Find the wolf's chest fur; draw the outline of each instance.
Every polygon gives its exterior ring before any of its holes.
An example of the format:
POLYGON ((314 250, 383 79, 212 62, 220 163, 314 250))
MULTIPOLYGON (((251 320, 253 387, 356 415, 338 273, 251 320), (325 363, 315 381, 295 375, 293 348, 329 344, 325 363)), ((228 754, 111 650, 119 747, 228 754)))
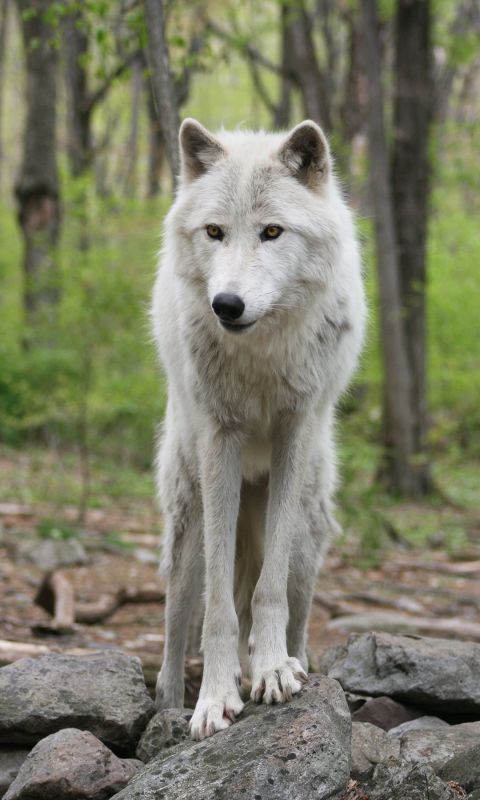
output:
POLYGON ((277 415, 287 411, 300 410, 302 406, 313 401, 325 390, 342 336, 350 331, 350 324, 345 322, 333 325, 323 319, 313 328, 297 329, 293 327, 278 332, 269 340, 260 341, 254 336, 243 340, 219 334, 199 319, 197 324, 189 327, 188 347, 195 374, 195 396, 222 425, 229 428, 239 426, 246 431, 267 436, 277 415))

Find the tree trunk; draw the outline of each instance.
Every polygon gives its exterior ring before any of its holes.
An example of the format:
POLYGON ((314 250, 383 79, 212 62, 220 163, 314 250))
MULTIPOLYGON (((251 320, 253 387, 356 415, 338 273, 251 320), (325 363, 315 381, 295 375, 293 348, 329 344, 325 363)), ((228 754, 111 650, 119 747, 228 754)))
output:
POLYGON ((68 15, 65 19, 65 68, 67 88, 67 123, 68 127, 67 150, 71 171, 74 177, 78 177, 84 174, 90 166, 93 154, 93 146, 91 130, 91 110, 89 102, 88 79, 86 67, 86 60, 89 48, 88 37, 81 25, 82 17, 80 10, 68 15))
POLYGON ((362 0, 363 48, 363 59, 368 82, 368 113, 370 186, 375 220, 375 238, 380 300, 381 344, 384 373, 384 403, 389 439, 386 443, 386 464, 388 468, 384 473, 392 489, 408 495, 415 493, 415 476, 413 460, 413 444, 410 377, 405 338, 402 322, 402 313, 396 242, 389 174, 389 163, 384 122, 384 106, 381 73, 380 48, 375 0, 362 0))
POLYGON ((137 185, 138 145, 140 115, 140 111, 142 96, 142 63, 140 57, 133 62, 132 67, 131 90, 131 104, 130 127, 129 137, 127 146, 126 163, 124 174, 124 183, 125 189, 129 196, 135 196, 137 185))
POLYGON ((27 322, 31 325, 44 315, 51 317, 59 291, 56 264, 56 246, 58 241, 60 222, 60 210, 56 138, 56 80, 57 58, 56 50, 51 41, 53 32, 45 17, 53 0, 16 0, 20 14, 27 69, 26 116, 23 145, 23 157, 19 179, 15 188, 19 209, 19 220, 25 242, 24 259, 25 287, 24 299, 27 322))
POLYGON ((6 48, 9 0, 0 0, 0 187, 1 189, 2 178, 1 169, 3 165, 3 128, 2 124, 3 118, 3 106, 5 63, 6 59, 6 48))
POLYGON ((281 52, 281 60, 283 73, 280 79, 280 96, 275 111, 273 122, 274 128, 287 129, 290 123, 292 86, 291 80, 287 76, 292 69, 291 58, 291 50, 292 46, 290 24, 290 16, 291 12, 286 4, 281 4, 280 9, 281 52))
POLYGON ((411 404, 413 420, 413 447, 417 477, 417 494, 425 494, 433 488, 426 452, 427 419, 426 402, 426 248, 429 190, 429 134, 432 109, 433 87, 431 75, 430 14, 429 0, 397 0, 395 39, 395 54, 392 185, 398 259, 404 326, 411 380, 411 404))
POLYGON ((148 163, 147 188, 147 197, 152 198, 157 196, 160 191, 160 180, 163 167, 165 160, 165 144, 161 124, 156 112, 150 80, 146 80, 145 93, 147 101, 147 107, 149 122, 149 140, 148 163))
POLYGON ((340 114, 342 126, 342 139, 350 145, 357 136, 364 134, 366 126, 366 117, 367 91, 364 66, 361 56, 362 52, 362 28, 360 15, 353 10, 347 15, 348 31, 348 64, 345 82, 344 98, 340 114))
POLYGON ((330 98, 328 97, 326 81, 318 62, 312 32, 312 22, 305 7, 303 0, 298 0, 288 10, 291 20, 290 26, 292 50, 292 64, 302 96, 305 114, 323 127, 327 133, 331 130, 330 98))
POLYGON ((175 89, 171 73, 169 56, 166 36, 163 0, 144 0, 144 10, 147 33, 147 58, 151 75, 150 77, 157 115, 161 123, 167 157, 171 171, 174 185, 175 185, 179 170, 178 132, 179 128, 179 117, 175 89))

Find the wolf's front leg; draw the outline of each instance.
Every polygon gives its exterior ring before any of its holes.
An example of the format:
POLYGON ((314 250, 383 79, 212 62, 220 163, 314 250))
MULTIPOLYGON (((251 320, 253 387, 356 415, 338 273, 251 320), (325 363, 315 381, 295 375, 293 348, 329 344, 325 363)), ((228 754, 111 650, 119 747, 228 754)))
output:
POLYGON ((229 726, 244 707, 239 692, 241 676, 238 654, 238 622, 235 610, 233 593, 235 541, 241 486, 241 468, 240 445, 234 436, 218 432, 208 437, 201 456, 206 572, 206 591, 203 633, 204 673, 198 701, 191 722, 191 731, 193 739, 201 739, 229 726))
POLYGON ((298 658, 288 656, 286 634, 289 615, 287 593, 290 551, 293 537, 300 519, 300 501, 311 432, 311 421, 309 415, 296 416, 292 414, 278 422, 273 441, 263 567, 252 599, 252 626, 249 644, 251 658, 252 686, 251 698, 258 702, 272 703, 288 701, 292 695, 298 693, 307 677, 298 658))

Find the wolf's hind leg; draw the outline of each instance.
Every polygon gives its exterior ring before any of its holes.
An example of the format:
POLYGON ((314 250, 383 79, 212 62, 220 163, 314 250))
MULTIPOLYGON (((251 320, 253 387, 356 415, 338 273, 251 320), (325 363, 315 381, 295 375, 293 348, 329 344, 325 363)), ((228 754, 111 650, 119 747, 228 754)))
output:
POLYGON ((199 605, 203 586, 202 514, 200 490, 190 478, 181 459, 173 459, 163 471, 165 480, 160 476, 165 518, 164 570, 167 576, 165 624, 165 642, 163 663, 156 684, 156 708, 182 707, 184 702, 184 663, 188 632, 193 609, 199 605))
POLYGON ((307 625, 316 577, 316 569, 312 561, 298 551, 294 551, 291 556, 288 583, 288 593, 289 619, 287 629, 287 648, 289 656, 298 659, 303 669, 308 672, 308 660, 306 652, 307 636, 307 625))
POLYGON ((308 485, 304 494, 302 505, 304 518, 293 544, 291 552, 288 585, 289 620, 287 630, 287 646, 289 655, 297 658, 304 669, 308 670, 307 643, 307 626, 317 575, 332 537, 338 533, 340 529, 331 512, 329 498, 319 499, 308 485))

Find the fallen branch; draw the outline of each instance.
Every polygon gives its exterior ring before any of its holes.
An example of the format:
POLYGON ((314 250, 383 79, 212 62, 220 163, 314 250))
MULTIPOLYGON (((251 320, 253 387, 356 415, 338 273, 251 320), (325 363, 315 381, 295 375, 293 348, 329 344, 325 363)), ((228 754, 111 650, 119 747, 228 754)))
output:
POLYGON ((64 574, 57 570, 46 575, 35 598, 35 603, 53 616, 53 621, 34 625, 34 630, 42 632, 62 633, 71 632, 74 626, 74 622, 88 624, 95 624, 105 620, 126 604, 155 603, 165 603, 165 591, 154 584, 146 585, 140 589, 132 588, 120 588, 115 595, 104 595, 94 602, 75 602, 73 585, 64 574))
POLYGON ((89 603, 85 602, 76 604, 75 617, 76 622, 87 624, 94 624, 103 621, 115 613, 118 609, 127 604, 132 603, 165 603, 165 591, 155 585, 146 585, 142 589, 126 588, 122 588, 113 596, 104 595, 97 601, 89 603))
POLYGON ((404 559, 390 563, 383 568, 389 571, 411 570, 433 572, 463 577, 473 577, 480 574, 480 560, 461 562, 430 562, 407 560, 402 560, 404 559))
POLYGON ((440 634, 473 641, 480 641, 480 624, 466 621, 460 618, 441 619, 411 616, 393 612, 372 612, 374 613, 357 614, 340 617, 330 621, 327 625, 327 629, 345 632, 361 632, 373 630, 378 630, 392 632, 415 632, 421 634, 440 634))
POLYGON ((64 573, 57 571, 47 573, 33 602, 52 615, 53 619, 49 622, 36 623, 31 629, 35 632, 45 632, 62 634, 74 631, 75 613, 75 602, 73 586, 64 573))
POLYGON ((313 603, 324 607, 333 617, 337 617, 357 613, 359 610, 358 603, 379 606, 388 609, 392 609, 418 615, 426 615, 427 612, 423 605, 410 598, 390 598, 371 592, 354 592, 342 593, 336 592, 332 593, 322 592, 317 592, 314 596, 313 603))
POLYGON ((76 647, 67 649, 58 647, 51 647, 43 645, 5 640, 0 640, 0 666, 5 666, 19 659, 27 657, 35 657, 49 653, 65 653, 75 655, 90 655, 98 651, 93 649, 76 647))

